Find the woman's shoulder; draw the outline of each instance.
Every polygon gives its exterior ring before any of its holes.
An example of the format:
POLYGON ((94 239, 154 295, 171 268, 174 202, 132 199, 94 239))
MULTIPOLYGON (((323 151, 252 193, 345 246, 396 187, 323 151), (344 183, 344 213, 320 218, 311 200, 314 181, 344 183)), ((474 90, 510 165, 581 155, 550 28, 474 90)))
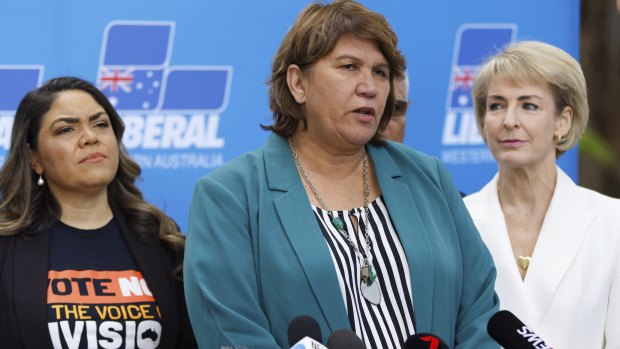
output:
POLYGON ((221 183, 226 183, 237 182, 240 180, 245 180, 250 178, 258 172, 259 168, 264 167, 264 156, 263 147, 244 153, 230 160, 199 178, 198 182, 206 182, 213 181, 221 183))
POLYGON ((16 235, 0 235, 0 256, 5 256, 7 250, 11 244, 13 244, 16 238, 16 235))
POLYGON ((267 186, 272 189, 284 189, 289 187, 299 181, 296 175, 296 169, 286 139, 277 135, 272 134, 269 138, 266 143, 259 148, 240 155, 224 164, 198 180, 197 186, 204 187, 224 187, 232 191, 262 190, 267 186))
POLYGON ((410 159, 414 161, 425 163, 426 162, 433 162, 437 161, 436 157, 427 154, 413 148, 406 144, 387 140, 383 146, 388 152, 394 156, 401 157, 405 157, 410 159))
POLYGON ((490 205, 492 201, 493 202, 497 200, 497 181, 498 175, 496 172, 491 179, 487 182, 477 191, 469 194, 462 198, 464 202, 469 209, 471 207, 486 206, 490 205))
POLYGON ((409 186, 415 187, 415 190, 431 195, 438 193, 443 193, 451 196, 456 191, 449 172, 443 163, 438 159, 417 150, 411 148, 407 145, 388 141, 384 145, 377 147, 371 147, 370 152, 378 177, 390 177, 409 186))
POLYGON ((391 158, 398 167, 403 170, 414 169, 422 171, 429 174, 437 174, 439 167, 442 166, 440 161, 435 157, 412 148, 405 144, 392 141, 386 141, 384 145, 376 148, 379 149, 383 149, 387 157, 391 158))
POLYGON ((601 213, 607 213, 616 220, 620 221, 620 199, 605 195, 594 190, 580 186, 576 186, 576 191, 583 198, 584 202, 587 202, 589 206, 595 209, 601 213))

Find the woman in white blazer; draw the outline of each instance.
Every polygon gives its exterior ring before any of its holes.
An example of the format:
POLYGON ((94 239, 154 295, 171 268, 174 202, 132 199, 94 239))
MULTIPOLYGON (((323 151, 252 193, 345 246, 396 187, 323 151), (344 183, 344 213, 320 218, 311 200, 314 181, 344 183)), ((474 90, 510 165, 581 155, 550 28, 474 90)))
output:
POLYGON ((498 173, 482 190, 465 198, 465 202, 479 231, 492 254, 497 268, 496 291, 500 298, 500 307, 511 311, 543 339, 555 348, 620 348, 620 201, 578 186, 556 165, 556 158, 575 145, 587 125, 588 109, 585 79, 578 63, 561 49, 539 42, 525 41, 511 45, 487 62, 480 71, 473 87, 477 123, 482 136, 498 164, 498 173))

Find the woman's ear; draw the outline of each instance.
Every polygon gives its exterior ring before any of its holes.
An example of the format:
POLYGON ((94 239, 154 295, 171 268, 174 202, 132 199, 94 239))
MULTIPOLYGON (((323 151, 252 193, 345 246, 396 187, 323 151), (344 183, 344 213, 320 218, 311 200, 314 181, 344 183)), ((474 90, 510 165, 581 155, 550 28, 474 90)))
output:
POLYGON ((37 153, 31 149, 30 145, 28 143, 28 146, 30 154, 32 167, 35 173, 39 174, 43 174, 43 169, 40 163, 37 153))
POLYGON ((290 91, 292 95, 298 104, 305 104, 305 88, 303 82, 303 73, 300 67, 294 64, 290 64, 287 69, 287 84, 290 91))
POLYGON ((566 106, 562 111, 562 112, 559 117, 558 125, 557 129, 557 133, 562 136, 562 138, 566 137, 566 136, 569 132, 572 125, 573 114, 573 110, 570 106, 566 106))

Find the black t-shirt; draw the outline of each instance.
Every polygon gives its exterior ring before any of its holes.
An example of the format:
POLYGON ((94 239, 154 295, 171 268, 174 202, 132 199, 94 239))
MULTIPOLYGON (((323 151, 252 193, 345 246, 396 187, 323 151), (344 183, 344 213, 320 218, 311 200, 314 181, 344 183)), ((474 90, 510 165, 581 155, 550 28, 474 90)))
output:
POLYGON ((50 231, 50 253, 47 296, 48 312, 48 328, 55 349, 68 348, 88 349, 93 348, 157 348, 161 334, 161 316, 155 300, 144 278, 134 262, 113 218, 109 223, 99 229, 83 230, 71 227, 59 221, 50 231))

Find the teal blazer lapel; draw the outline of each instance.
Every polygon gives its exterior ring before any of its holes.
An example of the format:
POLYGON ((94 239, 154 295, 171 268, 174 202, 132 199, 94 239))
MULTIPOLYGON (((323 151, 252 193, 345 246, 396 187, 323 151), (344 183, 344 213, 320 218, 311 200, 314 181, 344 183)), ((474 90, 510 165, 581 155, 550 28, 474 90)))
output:
MULTIPOLYGON (((272 135, 264 148, 266 174, 270 190, 284 192, 275 201, 276 210, 282 226, 298 259, 331 331, 350 327, 344 302, 339 288, 339 284, 331 256, 316 219, 310 207, 309 201, 296 169, 285 139, 279 136, 272 135)), ((302 302, 311 300, 299 300, 302 302)))
MULTIPOLYGON (((433 323, 432 314, 434 295, 434 266, 431 248, 428 235, 428 231, 425 227, 411 189, 415 189, 415 185, 403 183, 400 179, 402 175, 400 169, 384 148, 369 146, 369 151, 381 190, 383 198, 386 204, 389 214, 396 229, 407 258, 412 286, 412 294, 416 324, 416 332, 430 332, 433 323)), ((427 189, 420 188, 421 192, 427 189)))

